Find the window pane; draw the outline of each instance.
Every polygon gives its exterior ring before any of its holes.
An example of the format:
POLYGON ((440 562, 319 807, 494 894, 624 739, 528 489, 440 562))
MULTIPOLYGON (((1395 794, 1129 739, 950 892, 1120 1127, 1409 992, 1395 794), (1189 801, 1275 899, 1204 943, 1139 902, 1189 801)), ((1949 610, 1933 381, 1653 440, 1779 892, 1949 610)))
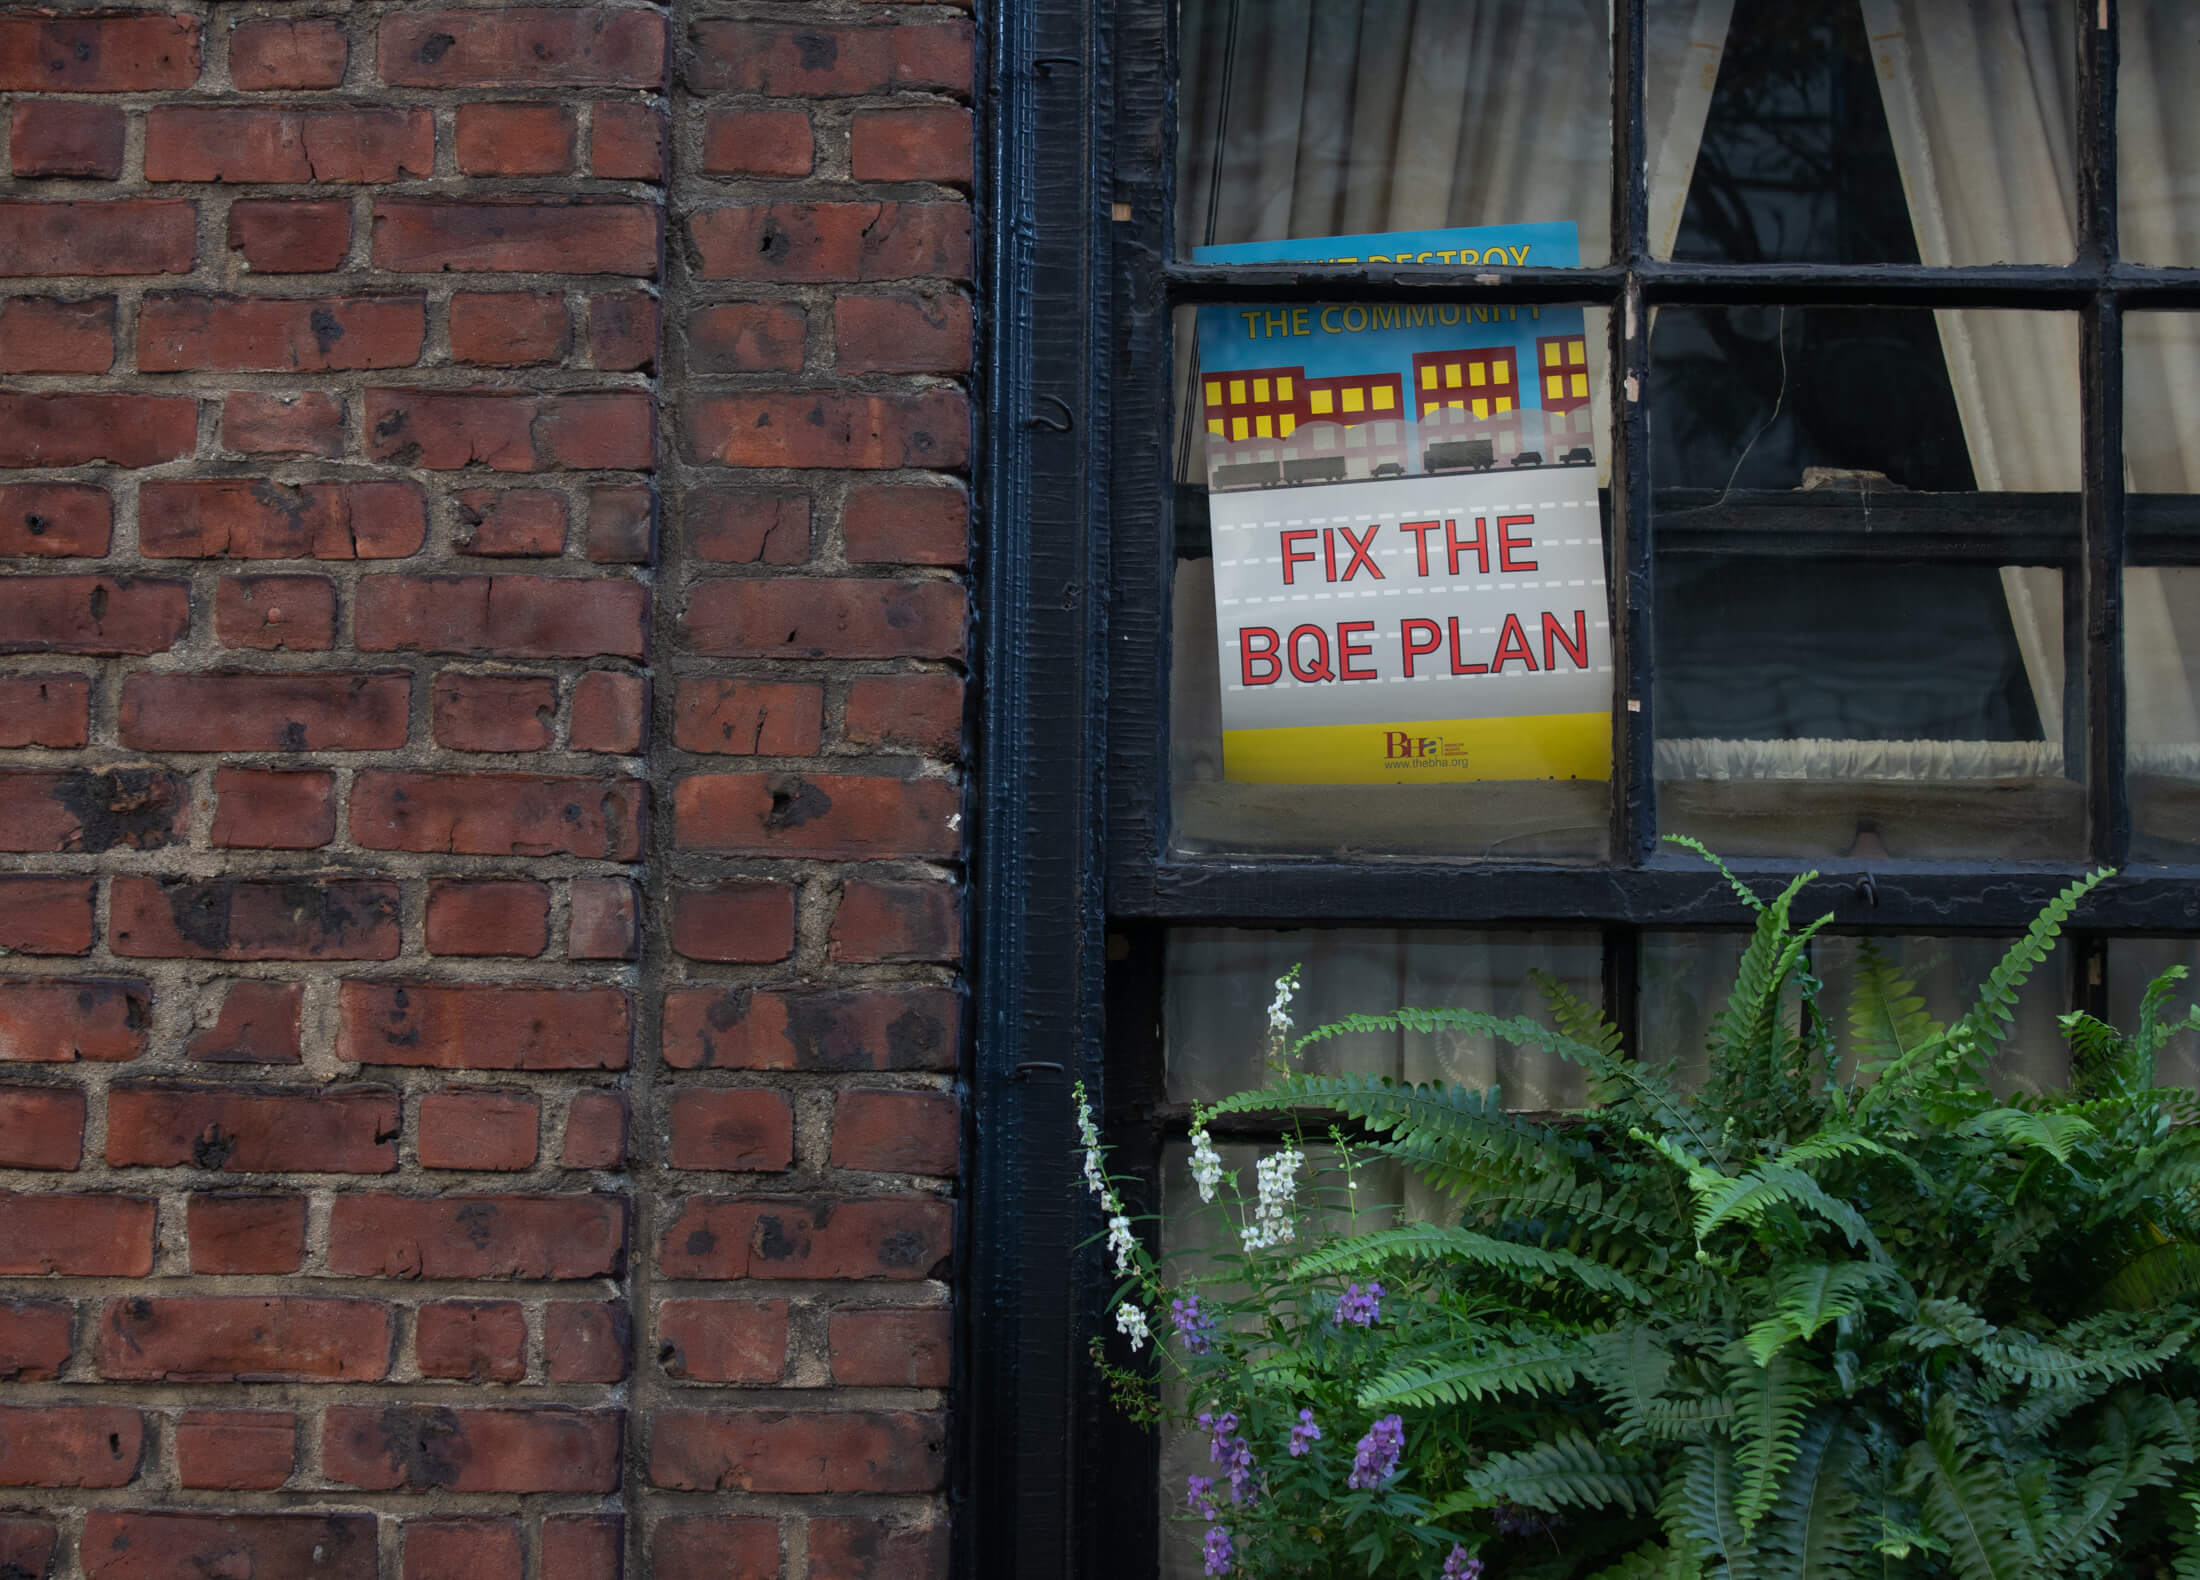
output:
MULTIPOLYGON (((2109 1016, 2111 1023, 2128 1035, 2136 1030, 2142 997, 2153 980, 2169 967, 2182 964, 2189 974, 2186 979, 2176 984, 2162 1012, 2164 1019, 2182 1018, 2200 996, 2200 938, 2115 938, 2108 942, 2109 1016)), ((2185 1030, 2170 1039, 2156 1057, 2155 1080, 2162 1086, 2193 1087, 2200 1084, 2200 1034, 2185 1030)))
POLYGON ((1676 1078, 1686 1090, 1699 1089, 1708 1069, 1708 1046, 1715 1019, 1727 1002, 1748 937, 1744 934, 1724 932, 1644 933, 1639 944, 1640 1039, 1637 1054, 1647 1064, 1674 1064, 1676 1078))
MULTIPOLYGON (((1602 948, 1593 932, 1352 929, 1275 931, 1187 928, 1169 934, 1164 1007, 1167 1089, 1171 1101, 1207 1102, 1261 1084, 1267 1079, 1268 1011, 1278 977, 1298 964, 1302 985, 1292 1011, 1299 1034, 1352 1013, 1381 1013, 1401 1007, 1463 1008, 1546 1019, 1543 997, 1528 973, 1538 968, 1593 1005, 1602 1001, 1602 948)), ((1362 1070, 1417 1081, 1442 1079, 1481 1088, 1497 1084, 1510 1108, 1548 1111, 1579 1106, 1583 1090, 1579 1069, 1552 1057, 1462 1033, 1340 1036, 1307 1048, 1300 1068, 1316 1072, 1362 1070)))
POLYGON ((2077 330, 2070 314, 1732 308, 1661 311, 1653 330, 1653 465, 1657 505, 1656 716, 1661 829, 1697 836, 1723 854, 1914 859, 2063 856, 2083 849, 2078 665, 2071 661, 2064 572, 2078 549, 2077 330))
POLYGON ((2118 164, 2120 248, 2124 257, 2144 263, 2189 266, 2200 261, 2200 103, 2191 88, 2200 77, 2200 14, 2185 0, 2123 0, 2119 8, 2121 43, 2118 82, 2118 164))
POLYGON ((2200 515, 2193 507, 2200 490, 2200 314, 2134 314, 2125 319, 2125 407, 2126 475, 2130 490, 2130 545, 2124 587, 2127 747, 2133 829, 2132 859, 2147 862, 2200 862, 2200 515))

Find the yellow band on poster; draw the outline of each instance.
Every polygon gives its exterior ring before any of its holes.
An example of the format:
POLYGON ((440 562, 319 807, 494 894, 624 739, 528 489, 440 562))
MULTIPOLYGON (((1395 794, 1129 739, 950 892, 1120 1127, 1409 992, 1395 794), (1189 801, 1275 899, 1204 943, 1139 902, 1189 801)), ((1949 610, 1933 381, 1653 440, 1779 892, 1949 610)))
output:
POLYGON ((1612 726, 1609 712, 1581 713, 1224 731, 1225 778, 1235 782, 1330 784, 1440 783, 1474 781, 1609 777, 1612 726))

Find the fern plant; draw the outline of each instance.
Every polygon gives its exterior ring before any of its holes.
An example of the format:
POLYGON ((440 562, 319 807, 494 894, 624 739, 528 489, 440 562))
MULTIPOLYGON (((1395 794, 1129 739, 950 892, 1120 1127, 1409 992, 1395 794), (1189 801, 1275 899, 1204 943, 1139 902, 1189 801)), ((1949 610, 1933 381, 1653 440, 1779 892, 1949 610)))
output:
POLYGON ((2153 983, 2129 1032, 2080 1013, 2062 1017, 2073 1055, 2068 1091, 2003 1100, 1985 1082, 2025 984, 2100 873, 2059 894, 1987 977, 1967 1014, 1942 1026, 1887 958, 1865 943, 1846 1028, 1821 1015, 1808 945, 1825 922, 1792 918, 1807 873, 1767 900, 1720 868, 1756 916, 1697 1091, 1678 1087, 1673 1063, 1635 1062, 1593 1008, 1544 980, 1551 1024, 1460 1009, 1406 1009, 1347 1019, 1288 1040, 1288 979, 1271 1014, 1275 1079, 1200 1116, 1193 1171, 1238 1228, 1239 1249, 1161 1265, 1137 1241, 1087 1117, 1088 1174, 1110 1215, 1120 1329, 1161 1354, 1161 1372, 1100 1357, 1121 1398, 1150 1417, 1199 1417, 1211 1477, 1194 1472, 1183 1503, 1212 1576, 1487 1575, 1489 1580, 2018 1580, 2200 1575, 2200 1194, 2200 1102, 2155 1083, 2156 1054, 2200 1013, 2169 1014, 2182 967, 2153 983), (1296 1051, 1347 1032, 1473 1032, 1562 1056, 1585 1070, 1591 1100, 1579 1121, 1548 1125, 1503 1111, 1494 1092, 1290 1071, 1296 1051), (1327 1162, 1304 1187, 1304 1139, 1265 1159, 1245 1196, 1206 1140, 1212 1114, 1281 1113, 1330 1142, 1327 1162), (1366 1226, 1365 1165, 1379 1157, 1413 1169, 1449 1203, 1437 1221, 1366 1226))

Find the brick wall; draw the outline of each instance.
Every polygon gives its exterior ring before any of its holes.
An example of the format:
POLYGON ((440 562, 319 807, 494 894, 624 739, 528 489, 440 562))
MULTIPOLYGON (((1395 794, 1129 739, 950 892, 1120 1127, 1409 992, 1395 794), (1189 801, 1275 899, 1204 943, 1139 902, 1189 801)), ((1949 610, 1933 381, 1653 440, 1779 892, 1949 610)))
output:
POLYGON ((296 2, 0 14, 6 181, 0 208, 0 1378, 0 1576, 526 1580, 945 1575, 949 1303, 956 1180, 971 312, 972 22, 950 3, 451 8, 296 2))

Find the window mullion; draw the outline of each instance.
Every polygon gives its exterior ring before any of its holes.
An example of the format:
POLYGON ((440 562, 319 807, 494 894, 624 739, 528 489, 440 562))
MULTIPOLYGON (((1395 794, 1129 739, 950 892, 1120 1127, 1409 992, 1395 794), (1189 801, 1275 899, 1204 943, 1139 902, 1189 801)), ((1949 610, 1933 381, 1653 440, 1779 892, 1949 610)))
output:
POLYGON ((2086 782, 2090 849, 2095 861, 2121 867, 2129 848, 2123 625, 2123 590, 2125 559, 2125 497, 2122 452, 2123 362, 2121 308, 2105 291, 2084 311, 2081 332, 2082 423, 2086 736, 2086 782))
POLYGON ((1615 670, 1612 790, 1612 860, 1619 866, 1637 866, 1647 860, 1656 842, 1652 676, 1652 513, 1648 417, 1649 327, 1642 293, 1641 268, 1649 259, 1646 117, 1646 0, 1624 0, 1613 9, 1613 258, 1626 269, 1624 292, 1612 315, 1610 341, 1612 433, 1610 582, 1615 670))

